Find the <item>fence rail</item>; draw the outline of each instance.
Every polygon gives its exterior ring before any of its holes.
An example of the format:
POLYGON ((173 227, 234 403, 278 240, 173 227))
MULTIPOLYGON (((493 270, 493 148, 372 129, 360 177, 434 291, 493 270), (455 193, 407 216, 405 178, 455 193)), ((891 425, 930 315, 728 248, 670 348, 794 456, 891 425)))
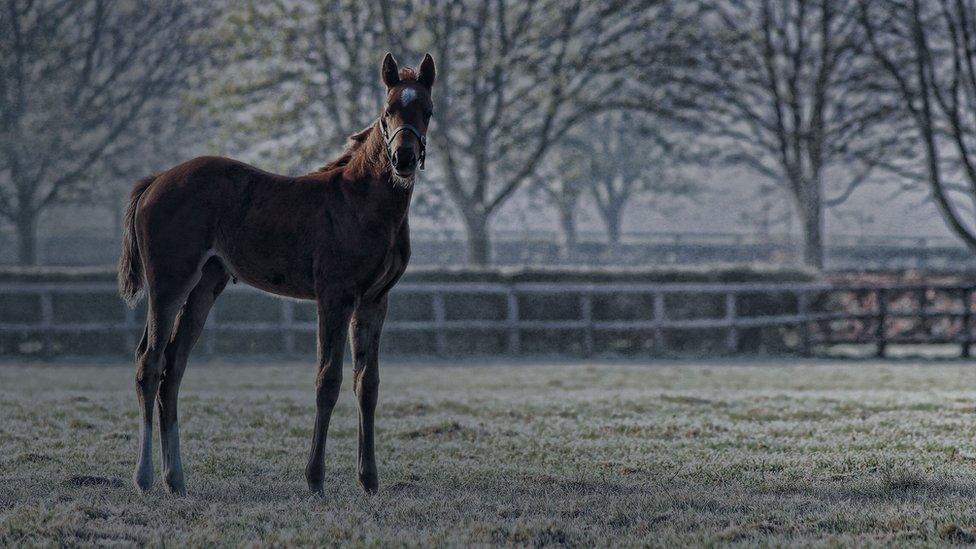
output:
MULTIPOLYGON (((672 264, 676 265, 757 262, 785 265, 798 264, 802 259, 797 254, 800 242, 795 235, 706 232, 626 232, 619 243, 611 244, 602 233, 580 231, 572 250, 562 246, 562 239, 554 231, 534 230, 498 231, 492 233, 491 262, 498 265, 649 265, 672 264)), ((942 236, 829 234, 825 242, 825 263, 830 270, 863 269, 943 269, 976 268, 976 258, 956 239, 942 236)), ((119 247, 118 232, 104 230, 52 234, 41 237, 38 244, 38 254, 41 264, 78 266, 116 263, 119 247)), ((466 262, 464 231, 419 229, 412 232, 413 265, 457 265, 466 262)), ((0 233, 0 264, 15 264, 17 260, 13 235, 0 233)))
MULTIPOLYGON (((412 297, 429 306, 430 314, 424 319, 393 318, 386 323, 387 332, 431 335, 434 353, 448 354, 448 335, 462 332, 473 338, 484 332, 502 334, 507 353, 522 354, 524 337, 535 332, 570 332, 583 355, 597 353, 596 336, 606 333, 639 334, 647 336, 653 350, 666 353, 668 332, 698 333, 707 331, 721 333, 723 352, 738 353, 745 330, 791 328, 799 340, 794 350, 809 355, 815 346, 854 343, 874 345, 877 356, 884 356, 890 344, 957 343, 966 358, 974 341, 972 320, 974 285, 836 285, 815 283, 402 283, 394 291, 395 297, 412 297), (448 310, 453 300, 490 296, 504 304, 502 313, 493 318, 459 318, 448 310), (542 306, 532 300, 554 297, 577 313, 564 318, 538 318, 542 306), (598 315, 594 305, 605 307, 608 301, 628 304, 630 313, 615 318, 605 312, 598 315), (757 297, 773 303, 758 310, 751 304, 757 297), (696 315, 702 307, 718 314, 696 315)), ((59 334, 122 333, 130 350, 142 328, 142 318, 115 298, 116 286, 108 282, 80 282, 76 283, 0 283, 0 338, 7 335, 39 339, 42 349, 54 349, 53 341, 59 334), (63 320, 55 312, 54 302, 64 295, 117 302, 119 315, 111 320, 63 320), (12 319, 15 305, 12 300, 15 296, 33 298, 38 313, 29 319, 12 319)), ((299 302, 283 299, 276 301, 277 313, 261 320, 235 320, 222 318, 218 308, 211 314, 202 343, 204 352, 214 355, 216 333, 267 334, 280 338, 281 351, 289 355, 296 354, 296 337, 315 334, 317 322, 296 314, 299 302)), ((228 288, 230 295, 260 294, 257 290, 239 284, 228 288)))

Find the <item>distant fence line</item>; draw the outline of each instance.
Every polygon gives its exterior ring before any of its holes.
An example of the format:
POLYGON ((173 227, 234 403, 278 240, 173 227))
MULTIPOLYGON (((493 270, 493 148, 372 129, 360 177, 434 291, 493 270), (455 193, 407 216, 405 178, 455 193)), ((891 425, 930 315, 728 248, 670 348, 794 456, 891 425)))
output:
MULTIPOLYGON (((688 244, 711 245, 758 245, 766 244, 799 246, 803 239, 798 235, 783 233, 768 234, 714 231, 685 232, 681 231, 626 231, 621 236, 621 242, 627 244, 688 244)), ((954 248, 965 249, 965 245, 956 238, 949 236, 925 235, 880 235, 831 233, 825 236, 825 246, 830 247, 897 247, 919 249, 954 248)), ((515 230, 499 230, 492 233, 493 241, 526 241, 557 242, 560 238, 559 232, 548 230, 519 231, 515 230)), ((421 240, 443 241, 448 240, 464 241, 465 235, 463 231, 434 231, 416 230, 414 236, 421 240)), ((578 231, 577 238, 578 242, 606 243, 606 235, 598 231, 578 231)))
MULTIPOLYGON (((870 345, 882 357, 890 344, 956 344, 967 358, 974 340, 972 320, 974 285, 837 285, 815 282, 682 283, 414 282, 399 284, 391 295, 391 318, 386 322, 384 338, 395 351, 444 355, 464 353, 553 353, 589 355, 607 353, 662 355, 755 352, 814 354, 819 347, 844 343, 870 345)), ((131 353, 142 330, 145 312, 126 309, 115 295, 115 285, 107 282, 0 282, 0 355, 32 355, 131 353)), ((317 325, 312 303, 272 298, 246 286, 231 286, 212 314, 200 345, 203 354, 277 354, 289 356, 313 351, 317 325)))
MULTIPOLYGON (((567 257, 559 247, 558 233, 547 231, 496 231, 492 241, 492 263, 499 265, 536 264, 630 265, 693 264, 724 262, 760 262, 784 265, 800 262, 800 240, 792 235, 765 235, 711 232, 690 233, 672 232, 626 232, 620 244, 613 246, 607 244, 603 235, 592 232, 580 232, 576 246, 567 257)), ((976 267, 976 256, 955 240, 949 237, 885 235, 836 235, 828 235, 825 250, 827 269, 839 270, 867 267, 877 269, 957 269, 961 266, 976 267)), ((116 234, 75 234, 42 238, 39 250, 41 263, 55 265, 85 265, 114 263, 119 247, 116 234)), ((419 265, 451 265, 464 263, 466 258, 464 235, 458 231, 414 230, 412 263, 419 265)), ((16 263, 16 248, 10 235, 0 235, 0 264, 16 263)))

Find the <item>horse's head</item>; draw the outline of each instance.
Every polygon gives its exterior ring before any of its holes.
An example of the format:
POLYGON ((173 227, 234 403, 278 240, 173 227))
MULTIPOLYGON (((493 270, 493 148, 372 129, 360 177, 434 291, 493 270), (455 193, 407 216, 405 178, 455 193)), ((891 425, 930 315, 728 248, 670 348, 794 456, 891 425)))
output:
POLYGON ((387 53, 383 59, 381 73, 382 79, 387 88, 387 98, 384 111, 380 118, 380 125, 393 172, 399 178, 408 179, 413 176, 418 166, 423 170, 426 150, 426 135, 433 108, 431 92, 435 77, 434 61, 430 55, 426 54, 419 67, 419 72, 409 68, 400 69, 392 54, 387 53))

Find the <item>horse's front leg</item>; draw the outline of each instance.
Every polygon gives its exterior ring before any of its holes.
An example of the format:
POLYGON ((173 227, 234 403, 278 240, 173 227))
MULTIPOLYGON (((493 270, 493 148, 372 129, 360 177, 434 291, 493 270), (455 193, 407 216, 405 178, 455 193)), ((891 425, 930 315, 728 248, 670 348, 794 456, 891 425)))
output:
POLYGON ((359 483, 367 493, 376 493, 378 486, 378 481, 374 449, 374 417, 377 401, 379 380, 378 356, 380 336, 387 309, 387 299, 385 295, 377 301, 360 304, 353 317, 351 335, 354 359, 354 391, 357 397, 359 410, 358 447, 358 458, 357 469, 359 483))
POLYGON ((354 301, 351 296, 325 295, 321 293, 318 299, 318 367, 316 379, 316 418, 310 453, 305 473, 309 488, 314 493, 323 493, 324 457, 327 433, 332 412, 338 397, 342 378, 342 364, 345 338, 347 334, 354 301))

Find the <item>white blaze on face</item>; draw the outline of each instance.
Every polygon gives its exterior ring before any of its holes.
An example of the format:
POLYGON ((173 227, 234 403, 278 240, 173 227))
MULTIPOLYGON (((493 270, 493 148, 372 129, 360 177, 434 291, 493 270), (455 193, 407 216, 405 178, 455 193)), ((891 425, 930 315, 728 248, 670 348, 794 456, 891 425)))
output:
POLYGON ((408 105, 412 100, 416 98, 417 94, 415 89, 411 88, 407 88, 402 90, 400 98, 401 104, 404 107, 408 105))

